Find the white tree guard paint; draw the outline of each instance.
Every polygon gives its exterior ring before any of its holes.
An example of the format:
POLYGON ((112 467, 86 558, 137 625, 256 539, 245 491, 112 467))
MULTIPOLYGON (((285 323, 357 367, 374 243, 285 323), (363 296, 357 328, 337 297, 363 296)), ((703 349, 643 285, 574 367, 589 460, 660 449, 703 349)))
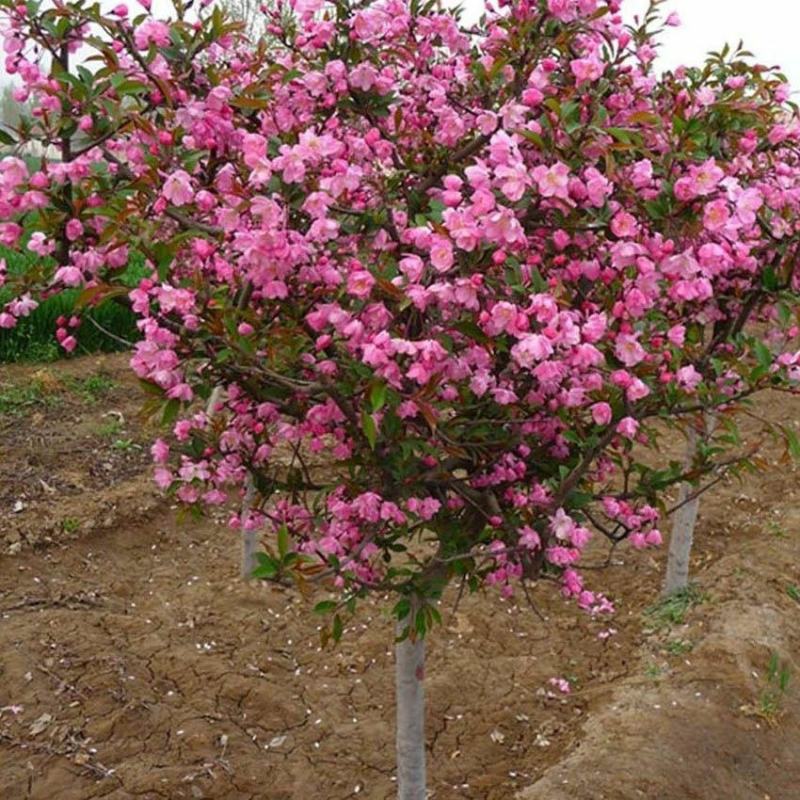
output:
POLYGON ((250 530, 246 528, 245 522, 254 503, 255 497, 255 486, 252 475, 248 474, 241 513, 241 577, 245 580, 252 580, 252 574, 257 565, 256 555, 258 543, 258 530, 250 530))
MULTIPOLYGON (((245 487, 245 494, 240 513, 241 541, 241 558, 240 567, 241 577, 245 580, 251 580, 253 571, 257 565, 256 555, 258 544, 258 530, 248 530, 245 526, 245 522, 254 504, 255 498, 255 486, 252 475, 248 474, 245 487)), ((213 417, 216 411, 216 407, 222 396, 222 387, 218 384, 212 391, 206 407, 206 412, 209 417, 213 417)))
MULTIPOLYGON (((666 575, 663 590, 664 597, 689 586, 689 566, 700 502, 700 496, 688 499, 698 489, 685 481, 680 487, 677 501, 680 506, 674 515, 670 541, 666 575)), ((698 444, 712 436, 716 426, 716 414, 706 414, 703 421, 704 429, 702 435, 692 426, 689 431, 684 466, 686 470, 692 468, 697 452, 698 444)))
MULTIPOLYGON (((407 638, 395 644, 396 702, 396 737, 397 761, 398 800, 426 800, 425 727, 424 684, 425 648, 424 638, 417 638, 414 642, 407 638)), ((397 624, 397 636, 401 636, 405 628, 413 622, 412 615, 397 624)))

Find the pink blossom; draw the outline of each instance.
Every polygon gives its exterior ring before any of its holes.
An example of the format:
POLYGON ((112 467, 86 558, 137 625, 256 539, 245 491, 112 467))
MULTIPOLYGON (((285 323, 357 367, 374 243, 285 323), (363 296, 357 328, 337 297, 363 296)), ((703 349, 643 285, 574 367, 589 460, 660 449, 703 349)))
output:
POLYGON ((369 295, 375 283, 375 279, 370 272, 363 270, 357 270, 349 275, 347 285, 347 289, 350 294, 356 297, 363 299, 369 295))
POLYGON ((571 691, 571 687, 570 683, 567 679, 563 678, 554 677, 549 680, 550 684, 563 694, 569 694, 571 691))
POLYGON ((558 197, 566 200, 569 196, 568 188, 569 184, 569 167, 561 161, 549 168, 541 165, 532 170, 532 174, 537 183, 540 192, 543 197, 558 197))
POLYGON ((83 234, 83 226, 80 220, 74 218, 69 220, 66 226, 65 231, 67 237, 71 242, 76 240, 83 234))
POLYGON ((623 436, 630 439, 635 437, 639 428, 639 423, 633 417, 624 417, 619 423, 616 430, 623 436))
POLYGON ((603 74, 605 68, 602 62, 594 58, 581 58, 570 61, 570 68, 578 83, 591 82, 597 81, 603 74))
POLYGON ((638 225, 634 217, 630 214, 626 212, 620 212, 612 219, 611 226, 612 233, 619 238, 627 238, 636 236, 638 225))
POLYGON ((152 44, 158 47, 165 47, 169 45, 170 41, 168 25, 158 20, 148 19, 139 25, 134 32, 134 40, 137 47, 141 50, 146 50, 152 44))
POLYGON ((704 227, 711 232, 716 232, 726 227, 730 220, 730 213, 727 200, 719 199, 706 204, 704 214, 704 227))
POLYGON ((623 334, 618 337, 614 352, 618 359, 627 367, 632 367, 644 360, 646 353, 642 346, 635 335, 623 334))
POLYGON ((542 361, 550 357, 553 352, 553 346, 548 338, 539 334, 525 334, 520 340, 512 349, 511 353, 512 357, 517 364, 526 368, 530 368, 537 362, 542 361))
POLYGON ((610 404, 603 402, 599 402, 591 405, 591 411, 594 422, 598 425, 604 426, 609 424, 612 418, 612 410, 610 404))
POLYGON ((706 196, 710 194, 714 191, 725 176, 724 171, 718 167, 714 158, 711 158, 699 167, 693 170, 693 185, 695 193, 701 196, 706 196))
POLYGON ((183 170, 177 170, 167 177, 162 192, 163 195, 166 200, 176 206, 182 206, 192 202, 194 196, 194 192, 190 176, 183 170))
POLYGON ((433 238, 430 251, 431 265, 439 272, 446 272, 452 268, 454 261, 454 256, 451 242, 446 238, 441 236, 437 236, 433 238))
POLYGON ((676 374, 679 385, 683 388, 693 393, 702 380, 702 375, 697 371, 693 365, 689 365, 679 369, 676 374))
POLYGON ((27 246, 27 249, 42 257, 45 257, 51 254, 55 249, 55 244, 52 240, 48 239, 44 233, 40 232, 34 232, 31 236, 27 246))

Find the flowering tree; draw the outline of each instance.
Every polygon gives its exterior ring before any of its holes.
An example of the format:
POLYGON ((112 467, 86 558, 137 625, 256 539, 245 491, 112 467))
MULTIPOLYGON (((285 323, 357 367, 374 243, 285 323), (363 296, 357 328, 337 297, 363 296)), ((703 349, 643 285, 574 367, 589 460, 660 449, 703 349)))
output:
MULTIPOLYGON (((397 624, 398 774, 401 798, 425 796, 423 709, 424 636, 439 618, 437 603, 447 585, 496 588, 503 596, 549 581, 593 615, 613 610, 607 597, 585 587, 577 565, 593 532, 641 548, 660 544, 659 513, 669 486, 743 465, 734 414, 759 388, 789 386, 798 375, 795 262, 798 244, 798 127, 783 78, 726 51, 699 68, 657 78, 652 73, 658 1, 633 28, 622 24, 619 0, 545 0, 507 4, 471 29, 432 2, 300 0, 269 13, 270 44, 254 44, 216 8, 191 17, 179 0, 168 22, 118 5, 110 14, 83 0, 45 6, 0 0, 7 17, 6 70, 23 80, 16 99, 32 101, 32 115, 1 138, 11 151, 0 164, 0 242, 40 254, 42 268, 14 278, 15 297, 0 314, 0 326, 11 327, 47 294, 82 285, 82 303, 129 302, 143 332, 131 364, 173 433, 153 446, 157 482, 193 510, 223 505, 250 486, 243 514, 232 514, 231 525, 267 534, 255 573, 260 578, 330 589, 314 610, 331 615, 334 640, 362 597, 392 593, 397 624), (691 430, 708 413, 720 419, 717 436, 696 446, 690 464, 651 465, 663 430, 691 430), (119 284, 132 248, 145 254, 153 272, 130 293, 119 284), (12 151, 30 140, 60 152, 31 167, 12 151)), ((65 350, 75 349, 75 337, 65 328, 56 333, 65 350)))

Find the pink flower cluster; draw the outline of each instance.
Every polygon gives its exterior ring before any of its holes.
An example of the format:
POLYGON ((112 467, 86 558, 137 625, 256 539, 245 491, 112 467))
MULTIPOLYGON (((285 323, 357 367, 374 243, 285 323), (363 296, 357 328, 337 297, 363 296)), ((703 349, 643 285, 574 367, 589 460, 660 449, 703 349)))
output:
MULTIPOLYGON (((221 33, 215 15, 200 9, 190 47, 180 24, 119 6, 107 15, 67 1, 68 24, 35 24, 24 7, 0 0, 6 13, 5 64, 32 110, 28 140, 49 144, 76 130, 61 159, 45 154, 35 168, 12 154, 0 159, 0 244, 31 254, 38 268, 0 276, 13 295, 0 312, 0 328, 12 328, 51 294, 79 287, 95 300, 127 298, 142 332, 130 365, 160 398, 171 436, 153 447, 158 485, 198 510, 239 498, 250 475, 258 494, 251 510, 230 515, 232 527, 265 527, 291 550, 279 567, 301 581, 322 573, 349 598, 384 589, 435 598, 450 578, 491 585, 510 597, 520 581, 558 575, 563 594, 594 615, 614 608, 606 597, 586 588, 578 566, 593 532, 642 549, 660 544, 656 501, 671 482, 646 461, 662 418, 678 426, 722 405, 733 414, 740 400, 767 386, 789 387, 800 378, 798 331, 793 319, 800 240, 800 128, 779 75, 738 60, 697 75, 682 70, 662 80, 651 69, 656 47, 647 23, 635 36, 624 23, 619 0, 556 0, 506 3, 469 33, 452 14, 398 0, 380 0, 346 14, 323 13, 319 0, 296 1, 292 14, 268 10, 270 58, 239 33, 221 33), (117 68, 52 73, 41 53, 66 51, 115 56, 117 68), (131 291, 123 276, 134 249, 144 255, 147 274, 131 291), (519 31, 537 31, 535 48, 521 43, 519 31), (215 388, 216 408, 201 408, 215 388)), ((56 337, 67 351, 76 350, 78 316, 58 324, 56 337)), ((695 475, 717 468, 710 456, 696 465, 695 475)))

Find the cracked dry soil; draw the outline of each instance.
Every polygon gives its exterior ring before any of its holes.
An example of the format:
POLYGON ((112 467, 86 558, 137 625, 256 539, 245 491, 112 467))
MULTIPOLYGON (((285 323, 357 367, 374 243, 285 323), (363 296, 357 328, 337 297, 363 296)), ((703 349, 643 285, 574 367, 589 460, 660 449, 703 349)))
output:
MULTIPOLYGON (((78 360, 45 368, 13 368, 2 377, 5 385, 45 380, 54 395, 0 418, 0 551, 0 721, 0 799, 9 800, 177 799, 262 800, 389 798, 393 796, 393 693, 391 625, 380 605, 364 606, 338 648, 319 649, 319 620, 308 613, 314 600, 262 585, 245 585, 237 579, 236 538, 217 520, 181 524, 150 488, 145 445, 152 434, 135 419, 140 400, 119 355, 78 360), (63 388, 65 376, 95 372, 109 376, 115 385, 93 404, 63 388), (121 425, 103 426, 110 409, 122 415, 121 425)), ((800 605, 786 589, 799 583, 797 473, 784 464, 767 476, 721 487, 704 503, 694 570, 709 595, 679 623, 657 628, 643 610, 655 600, 664 557, 617 551, 614 566, 589 577, 617 600, 616 635, 605 641, 596 635, 610 623, 590 620, 545 587, 534 595, 544 622, 527 605, 502 603, 495 597, 467 597, 452 614, 453 596, 443 603, 444 626, 430 639, 427 683, 430 784, 433 799, 624 800, 797 800, 800 796, 800 757, 793 753, 800 711, 793 687, 779 696, 775 715, 760 714, 772 652, 794 670, 800 641, 800 605), (569 677, 575 687, 568 699, 551 696, 547 680, 556 675, 569 677)), ((771 398, 764 412, 800 420, 800 402, 771 398)))

